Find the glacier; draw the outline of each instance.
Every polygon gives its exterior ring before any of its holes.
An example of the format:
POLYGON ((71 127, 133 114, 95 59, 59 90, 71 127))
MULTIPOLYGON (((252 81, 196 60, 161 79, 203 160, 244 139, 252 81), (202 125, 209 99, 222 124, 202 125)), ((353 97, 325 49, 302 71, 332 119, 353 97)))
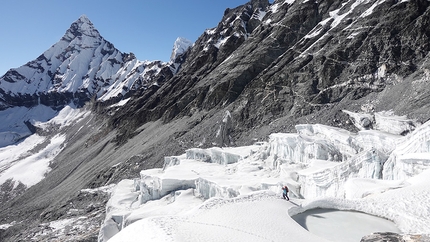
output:
MULTIPOLYGON (((281 197, 281 186, 286 185, 290 188, 291 206, 287 209, 289 217, 316 207, 360 211, 388 219, 393 221, 403 233, 429 233, 428 227, 430 207, 426 202, 430 195, 430 189, 424 185, 429 183, 430 149, 430 121, 420 125, 412 120, 385 112, 371 114, 347 112, 360 131, 354 132, 319 124, 301 124, 296 126, 296 133, 274 133, 269 136, 267 141, 244 147, 214 147, 205 149, 197 148, 188 149, 183 155, 165 157, 164 167, 141 171, 139 178, 124 180, 117 184, 106 207, 106 218, 99 235, 99 241, 133 241, 130 233, 144 234, 168 241, 198 241, 199 236, 182 238, 184 231, 180 232, 181 223, 190 220, 210 207, 223 208, 227 204, 244 203, 251 207, 260 202, 281 206, 278 202, 281 197), (364 130, 361 119, 366 116, 373 123, 377 121, 379 125, 369 125, 364 130), (386 207, 394 199, 398 200, 396 204, 386 207), (141 229, 145 228, 143 232, 136 232, 137 228, 141 229), (149 228, 155 231, 149 232, 149 228)), ((311 241, 319 241, 304 232, 297 235, 296 239, 306 237, 311 241)), ((219 219, 219 227, 232 217, 219 219)), ((262 234, 276 240, 276 235, 262 234)), ((257 236, 249 241, 259 241, 257 236)), ((292 221, 287 219, 290 227, 292 221)))
MULTIPOLYGON (((106 218, 100 230, 99 241, 131 241, 141 238, 158 241, 283 241, 287 235, 291 241, 325 241, 307 232, 293 221, 291 217, 315 208, 329 208, 358 211, 378 216, 393 221, 402 233, 429 233, 429 168, 430 160, 428 123, 420 124, 403 116, 395 116, 392 111, 356 113, 344 110, 358 130, 354 132, 319 124, 298 124, 295 133, 274 133, 268 136, 266 141, 243 147, 190 148, 181 155, 164 157, 164 167, 141 171, 139 177, 123 180, 113 187, 111 197, 106 207, 106 218), (279 199, 282 185, 290 187, 290 202, 279 199)), ((60 41, 36 60, 22 67, 10 71, 0 81, 0 85, 11 95, 34 96, 40 86, 49 88, 48 92, 72 92, 75 100, 84 92, 90 92, 99 101, 122 101, 109 107, 121 106, 129 100, 126 95, 129 90, 159 84, 150 82, 150 73, 159 73, 165 64, 137 61, 132 54, 122 54, 101 38, 84 15, 77 21, 60 41)), ((303 38, 311 39, 328 32, 299 54, 299 58, 319 50, 317 43, 326 39, 332 30, 344 21, 348 22, 350 13, 368 0, 341 5, 349 7, 332 11, 303 38)), ((32 125, 36 128, 49 129, 50 125, 66 125, 69 117, 79 115, 66 107, 67 115, 55 124, 29 120, 16 126, 16 132, 4 133, 4 144, 12 143, 31 134, 25 127, 32 125)), ((248 38, 250 33, 246 31, 232 31, 231 35, 217 34, 215 30, 207 30, 208 39, 203 51, 208 50, 209 46, 222 49, 236 38, 248 38)), ((232 143, 227 131, 231 123, 231 114, 227 111, 216 135, 221 146, 232 143)), ((391 79, 386 64, 381 64, 377 71, 360 78, 391 79)), ((52 146, 47 145, 43 154, 55 156, 59 151, 63 136, 56 136, 52 146)), ((14 178, 29 186, 38 181, 25 181, 23 176, 16 176, 23 167, 17 166, 12 176, 1 170, 4 179, 14 178)), ((37 179, 43 179, 43 173, 49 172, 48 160, 37 157, 30 161, 42 161, 37 179)), ((178 39, 174 47, 171 62, 188 48, 178 39)), ((282 4, 291 4, 294 0, 276 2, 269 8, 272 13, 278 12, 282 4)), ((69 221, 50 221, 50 226, 60 231, 69 221)), ((360 11, 361 18, 369 15, 382 1, 377 1, 366 11, 360 11)), ((237 30, 241 30, 245 23, 240 17, 234 16, 237 30)), ((326 88, 322 92, 336 87, 355 83, 349 80, 326 88)), ((46 143, 42 137, 30 135, 29 141, 46 143)), ((259 10, 253 18, 264 21, 265 11, 259 10)), ((355 38, 357 30, 349 30, 347 38, 355 38)), ((174 75, 181 64, 173 63, 172 71, 174 75)), ((8 159, 16 154, 3 153, 8 159)), ((272 20, 268 18, 264 23, 270 25, 272 20)), ((371 106, 362 108, 373 111, 371 106)), ((233 54, 224 61, 230 61, 233 54)))

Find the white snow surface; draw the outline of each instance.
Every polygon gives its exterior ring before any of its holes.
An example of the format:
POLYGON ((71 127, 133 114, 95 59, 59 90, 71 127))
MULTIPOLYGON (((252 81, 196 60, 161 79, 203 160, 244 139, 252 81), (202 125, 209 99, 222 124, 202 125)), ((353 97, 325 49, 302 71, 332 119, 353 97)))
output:
POLYGON ((28 136, 20 141, 14 143, 11 141, 4 146, 0 148, 0 185, 11 179, 16 187, 19 181, 27 187, 27 188, 34 185, 43 179, 47 173, 52 169, 49 166, 53 160, 66 146, 66 138, 65 134, 59 133, 51 137, 31 133, 26 126, 22 127, 17 120, 22 117, 29 120, 35 126, 49 132, 49 128, 55 126, 60 129, 73 123, 89 114, 89 112, 82 109, 78 109, 72 105, 68 105, 63 109, 57 112, 46 106, 41 105, 31 108, 19 107, 21 108, 10 108, 1 112, 6 115, 3 123, 1 124, 5 127, 15 127, 28 136), (10 119, 8 114, 13 112, 20 115, 10 115, 10 119))
MULTIPOLYGON (((18 157, 19 161, 8 162, 9 160, 3 163, 1 169, 8 168, 0 173, 0 184, 3 184, 6 180, 11 179, 15 181, 19 181, 28 187, 34 185, 44 178, 45 174, 51 170, 49 166, 50 162, 64 147, 62 147, 65 140, 65 135, 58 135, 50 139, 50 143, 42 150, 23 159, 20 157, 18 157)), ((30 147, 33 148, 34 143, 32 143, 28 146, 27 142, 22 143, 22 145, 17 145, 16 147, 21 156, 28 155, 23 152, 28 152, 30 147)), ((7 154, 11 150, 3 148, 0 152, 0 157, 3 157, 5 151, 7 158, 7 154)), ((39 138, 35 137, 37 139, 39 138)))
POLYGON ((54 117, 57 113, 56 111, 46 106, 42 105, 37 106, 32 108, 20 107, 15 107, 0 111, 0 117, 2 118, 2 122, 0 122, 0 147, 4 147, 13 144, 26 137, 32 134, 30 130, 24 122, 27 121, 33 125, 37 122, 45 122, 54 117))
POLYGON ((4 229, 4 230, 15 225, 17 223, 15 221, 7 224, 0 224, 0 229, 4 229))
MULTIPOLYGON (((148 241, 283 241, 287 238, 292 241, 325 241, 325 239, 305 230, 290 217, 313 208, 328 208, 363 212, 392 221, 402 233, 428 234, 430 219, 430 186, 430 121, 405 136, 374 130, 368 130, 352 133, 342 129, 317 124, 296 125, 297 133, 283 134, 271 134, 268 141, 245 147, 200 149, 194 148, 179 156, 165 157, 164 168, 142 170, 140 178, 120 181, 114 190, 107 206, 107 214, 99 236, 99 241, 137 241, 144 238, 148 241), (291 202, 281 199, 282 185, 288 185, 291 202)), ((345 217, 341 223, 351 223, 352 219, 345 217)), ((338 231, 344 237, 348 237, 347 231, 338 231)), ((354 231, 355 236, 366 236, 358 231, 354 231)), ((378 231, 378 221, 372 226, 378 231)))
POLYGON ((108 107, 112 108, 115 107, 120 107, 125 105, 130 99, 131 98, 126 98, 128 99, 124 99, 120 101, 119 102, 114 104, 108 107))
MULTIPOLYGON (((295 0, 275 0, 271 6, 270 4, 269 11, 272 13, 276 13, 278 12, 280 7, 285 4, 291 5, 292 4, 297 1, 295 0)), ((306 2, 306 1, 307 0, 303 1, 306 2)))

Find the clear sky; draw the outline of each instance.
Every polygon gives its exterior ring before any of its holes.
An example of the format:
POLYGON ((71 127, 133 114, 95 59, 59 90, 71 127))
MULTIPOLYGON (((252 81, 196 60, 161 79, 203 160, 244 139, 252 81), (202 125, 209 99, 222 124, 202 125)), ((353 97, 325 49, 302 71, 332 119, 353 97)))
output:
POLYGON ((177 37, 184 37, 194 42, 207 29, 216 27, 221 19, 226 8, 233 8, 248 2, 248 0, 219 0, 215 1, 203 0, 166 0, 162 1, 148 0, 128 0, 122 1, 114 0, 76 0, 72 1, 54 0, 10 0, 0 2, 1 13, 0 18, 0 77, 11 68, 15 68, 35 59, 54 44, 59 41, 71 24, 84 14, 88 17, 102 36, 122 52, 133 52, 139 60, 156 60, 169 61, 173 45, 177 37))

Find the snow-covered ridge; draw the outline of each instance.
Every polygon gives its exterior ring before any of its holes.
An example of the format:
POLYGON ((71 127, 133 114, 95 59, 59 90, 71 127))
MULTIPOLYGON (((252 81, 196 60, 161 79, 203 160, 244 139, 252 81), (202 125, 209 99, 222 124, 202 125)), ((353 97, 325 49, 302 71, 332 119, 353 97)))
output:
POLYGON ((173 62, 175 61, 177 57, 187 51, 193 44, 193 42, 182 37, 178 37, 175 42, 173 47, 172 54, 170 58, 170 61, 173 62))
MULTIPOLYGON (((430 189, 422 186, 425 182, 425 173, 430 166, 430 121, 405 136, 374 130, 365 130, 355 133, 341 129, 323 125, 296 125, 297 133, 284 134, 280 133, 270 135, 268 142, 262 142, 252 146, 232 148, 189 149, 181 156, 166 157, 164 168, 143 170, 140 178, 132 180, 123 180, 117 186, 107 206, 107 216, 100 234, 100 241, 106 241, 113 236, 115 241, 126 236, 120 231, 132 223, 147 224, 160 216, 188 222, 187 214, 193 214, 202 209, 211 209, 208 203, 221 208, 226 200, 233 199, 251 198, 254 200, 261 196, 281 196, 281 185, 288 185, 294 202, 303 203, 303 209, 296 209, 290 216, 306 208, 322 207, 357 210, 391 219, 397 223, 402 232, 425 233, 429 217, 418 212, 405 209, 404 204, 413 203, 421 209, 429 211, 429 206, 423 198, 430 194, 430 189), (399 204, 398 210, 382 210, 397 192, 393 189, 411 190, 418 189, 422 193, 417 198, 410 194, 407 198, 397 197, 399 204)), ((172 238, 162 225, 157 236, 172 238)), ((403 116, 392 119, 402 120, 403 116)))
MULTIPOLYGON (((72 93, 71 97, 63 105, 73 100, 85 97, 88 99, 95 95, 98 100, 105 101, 115 97, 120 99, 132 90, 151 85, 152 77, 156 75, 164 68, 169 64, 158 61, 138 61, 133 54, 122 53, 102 37, 87 17, 83 15, 73 23, 60 40, 36 59, 20 67, 9 70, 5 75, 0 78, 0 86, 3 105, 7 106, 8 96, 25 98, 58 93, 72 93)), ((40 100, 36 99, 32 102, 43 102, 44 99, 40 100)))
POLYGON ((193 47, 194 43, 182 37, 178 37, 175 42, 173 48, 172 53, 170 59, 171 71, 172 69, 173 74, 176 74, 179 70, 184 59, 184 58, 181 57, 186 51, 193 47))

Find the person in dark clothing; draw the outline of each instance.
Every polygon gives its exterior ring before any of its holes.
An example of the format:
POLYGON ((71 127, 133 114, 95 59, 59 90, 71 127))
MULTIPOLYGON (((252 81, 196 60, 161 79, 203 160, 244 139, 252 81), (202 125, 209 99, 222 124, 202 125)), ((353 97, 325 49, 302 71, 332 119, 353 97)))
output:
POLYGON ((283 193, 283 198, 288 200, 286 201, 290 201, 289 200, 288 194, 289 190, 288 188, 286 185, 282 187, 283 193))

